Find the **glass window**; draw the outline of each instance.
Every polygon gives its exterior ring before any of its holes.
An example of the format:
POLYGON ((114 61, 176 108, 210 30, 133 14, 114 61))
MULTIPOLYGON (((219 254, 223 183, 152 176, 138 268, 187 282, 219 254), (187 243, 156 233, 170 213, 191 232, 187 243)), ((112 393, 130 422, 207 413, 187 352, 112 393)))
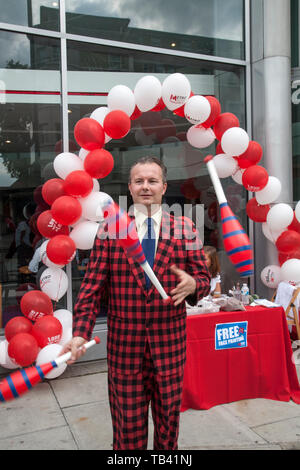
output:
POLYGON ((1 22, 26 26, 55 31, 59 31, 59 0, 55 1, 51 0, 11 0, 8 2, 5 0, 0 0, 1 14, 1 22))
MULTIPOLYGON (((48 208, 41 196, 41 186, 46 180, 58 176, 54 173, 53 164, 54 155, 61 152, 61 117, 59 41, 49 38, 0 31, 0 38, 0 285, 2 293, 0 327, 4 327, 9 319, 20 314, 20 299, 27 290, 34 289, 39 283, 41 264, 30 265, 35 251, 41 242, 41 237, 37 230, 36 223, 38 215, 48 208)), ((64 305, 65 300, 63 298, 59 305, 64 305)))
POLYGON ((191 0, 187 3, 177 0, 166 0, 162 2, 158 0, 116 0, 108 2, 104 0, 90 0, 89 2, 77 0, 66 0, 66 24, 68 33, 101 38, 124 42, 198 53, 240 59, 244 59, 244 0, 191 0))
MULTIPOLYGON (((204 244, 217 246, 222 263, 223 288, 228 291, 237 275, 223 250, 220 232, 220 220, 214 191, 203 160, 206 155, 215 152, 216 142, 202 150, 193 147, 186 141, 186 133, 191 124, 183 118, 163 108, 160 112, 147 112, 131 122, 131 130, 123 140, 110 140, 104 147, 114 156, 114 169, 108 176, 99 181, 101 191, 108 193, 127 210, 132 203, 130 199, 127 185, 130 166, 139 158, 150 154, 163 160, 168 170, 168 187, 164 202, 169 205, 179 204, 189 217, 197 218, 197 204, 204 204, 204 244)), ((123 84, 133 89, 138 79, 147 74, 153 74, 162 82, 170 73, 181 72, 189 78, 194 94, 214 95, 219 99, 223 112, 232 112, 239 118, 241 128, 245 128, 245 87, 243 67, 212 63, 186 58, 102 46, 72 41, 68 41, 69 126, 71 140, 75 146, 73 131, 77 121, 84 117, 88 117, 96 108, 107 105, 107 94, 114 85, 123 84)), ((229 177, 222 181, 225 190, 233 210, 247 229, 247 219, 245 211, 246 191, 229 177)), ((84 273, 89 253, 81 252, 78 259, 73 261, 73 298, 75 299, 84 273)), ((102 304, 101 317, 105 316, 105 305, 102 304)))

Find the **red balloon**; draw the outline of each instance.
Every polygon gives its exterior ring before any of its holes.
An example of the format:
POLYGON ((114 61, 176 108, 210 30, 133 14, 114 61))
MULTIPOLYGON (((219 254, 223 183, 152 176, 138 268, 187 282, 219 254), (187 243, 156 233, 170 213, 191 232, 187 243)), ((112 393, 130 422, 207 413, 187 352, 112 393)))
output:
POLYGON ((221 112, 221 106, 219 101, 213 96, 205 96, 205 98, 209 101, 211 108, 211 112, 207 120, 201 124, 203 127, 207 128, 211 127, 215 123, 221 112))
POLYGON ((130 117, 131 120, 134 120, 140 117, 142 113, 137 106, 135 106, 135 110, 134 111, 130 117))
POLYGON ((268 182, 268 178, 269 178, 267 171, 262 167, 255 165, 253 165, 246 169, 245 170, 242 176, 242 182, 244 187, 249 191, 255 192, 261 190, 265 187, 268 182))
POLYGON ((276 242, 276 246, 279 252, 284 253, 292 253, 294 250, 300 246, 300 234, 297 232, 293 230, 286 230, 277 238, 276 242))
POLYGON ((247 150, 237 158, 237 161, 240 168, 244 169, 256 164, 261 160, 263 153, 262 146, 261 148, 260 144, 254 141, 250 141, 247 150))
POLYGON ((51 206, 53 203, 57 198, 66 194, 64 190, 64 180, 63 180, 59 178, 54 178, 45 182, 42 188, 42 195, 45 201, 51 206))
POLYGON ((234 114, 230 113, 221 113, 217 118, 215 122, 213 127, 213 131, 218 141, 219 140, 220 141, 225 131, 232 127, 239 127, 239 121, 237 117, 234 114))
POLYGON ((300 224, 295 215, 295 211, 294 213, 293 220, 291 224, 287 227, 289 230, 293 230, 299 233, 300 233, 300 224))
MULTIPOLYGON (((78 197, 84 197, 88 196, 91 192, 93 188, 93 180, 90 174, 89 175, 86 171, 80 170, 70 172, 65 179, 65 191, 69 196, 78 197)), ((94 150, 93 152, 98 151, 94 150)))
POLYGON ((97 149, 90 152, 86 157, 84 161, 84 167, 86 171, 90 176, 94 178, 99 179, 106 177, 112 170, 114 166, 114 161, 113 157, 111 153, 104 149, 97 149))
POLYGON ((16 363, 22 367, 30 366, 36 359, 39 349, 38 344, 36 340, 32 334, 26 333, 18 333, 12 338, 8 344, 8 353, 9 357, 13 359, 16 363))
POLYGON ((246 212, 249 218, 254 221, 257 222, 266 222, 267 217, 267 213, 268 213, 270 209, 270 205, 266 204, 267 205, 260 205, 257 201, 255 197, 253 197, 253 198, 249 200, 246 206, 246 212))
POLYGON ((43 292, 38 290, 33 290, 25 293, 21 300, 20 305, 21 310, 24 315, 30 320, 35 321, 39 318, 45 315, 53 315, 53 309, 52 302, 49 296, 43 292))
POLYGON ((14 336, 19 333, 30 333, 32 328, 32 324, 30 320, 29 319, 25 317, 18 316, 9 320, 5 327, 5 336, 7 341, 9 342, 13 336, 14 336))
POLYGON ((37 320, 32 329, 32 334, 40 348, 44 348, 46 346, 50 344, 57 343, 60 341, 62 334, 62 325, 58 319, 52 316, 45 316, 37 320))
POLYGON ((120 110, 113 110, 108 113, 105 117, 103 123, 103 127, 106 134, 110 137, 114 139, 120 139, 127 135, 130 130, 131 126, 131 122, 129 117, 124 111, 120 110))
POLYGON ((104 144, 105 140, 105 134, 103 128, 99 123, 99 122, 91 118, 81 118, 76 124, 74 128, 74 136, 79 146, 87 150, 93 150, 97 148, 102 148, 104 144))
POLYGON ((225 153, 224 152, 221 145, 221 141, 220 143, 219 141, 216 147, 216 155, 221 154, 225 153))
POLYGON ((150 110, 153 112, 157 112, 163 110, 166 106, 162 98, 161 97, 157 105, 152 109, 150 110))
POLYGON ((56 264, 61 265, 65 265, 72 261, 75 255, 76 251, 76 247, 75 243, 69 236, 63 235, 59 235, 52 238, 48 243, 46 248, 46 252, 49 260, 56 264))
POLYGON ((60 223, 64 225, 70 225, 76 222, 80 218, 82 213, 82 209, 80 204, 78 200, 73 197, 69 196, 62 196, 55 200, 51 207, 51 212, 55 220, 60 223))
POLYGON ((51 210, 47 210, 40 214, 37 220, 37 227, 41 235, 47 238, 51 238, 59 234, 63 234, 68 235, 69 233, 69 228, 65 225, 60 223, 55 219, 54 218, 51 210))
POLYGON ((300 249, 296 250, 293 251, 289 253, 283 253, 279 252, 278 255, 278 259, 280 266, 286 261, 289 259, 300 259, 300 249))

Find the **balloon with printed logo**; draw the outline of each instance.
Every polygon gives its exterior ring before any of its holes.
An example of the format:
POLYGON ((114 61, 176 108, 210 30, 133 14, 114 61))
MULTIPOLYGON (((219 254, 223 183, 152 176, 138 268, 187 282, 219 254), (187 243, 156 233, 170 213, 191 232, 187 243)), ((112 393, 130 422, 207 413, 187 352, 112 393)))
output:
POLYGON ((40 317, 47 315, 53 315, 53 307, 52 302, 49 296, 45 293, 38 290, 33 290, 24 294, 22 298, 20 303, 20 307, 21 311, 25 317, 34 322, 40 317))
POLYGON ((210 115, 211 109, 209 101, 204 96, 198 95, 194 95, 188 99, 184 106, 184 113, 187 120, 193 124, 200 124, 206 121, 210 115))
POLYGON ((67 291, 68 287, 68 278, 64 270, 59 268, 46 268, 42 273, 40 277, 40 287, 42 291, 46 294, 53 300, 57 302, 59 300, 64 296, 67 291))
POLYGON ((137 106, 142 112, 146 112, 154 108, 158 103, 161 97, 162 91, 162 87, 160 82, 157 77, 148 75, 150 76, 145 76, 138 80, 134 89, 135 102, 137 106))
POLYGON ((37 341, 39 347, 42 348, 50 344, 58 343, 60 341, 62 333, 62 326, 59 320, 53 316, 46 316, 37 320, 33 326, 31 333, 37 341))
POLYGON ((280 181, 278 178, 271 176, 270 175, 268 181, 266 185, 263 189, 256 192, 255 196, 259 204, 269 204, 275 201, 279 196, 280 195, 282 186, 280 181))
POLYGON ((37 356, 39 349, 37 342, 33 335, 29 333, 18 333, 9 341, 8 346, 8 354, 16 363, 22 367, 26 367, 32 364, 35 360, 37 356))
POLYGON ((76 253, 76 246, 74 242, 71 237, 64 235, 59 235, 52 238, 48 243, 46 249, 47 255, 50 261, 56 264, 61 265, 65 265, 69 263, 73 260, 76 253))
POLYGON ((90 174, 83 170, 72 171, 66 178, 65 181, 65 186, 64 186, 66 194, 73 197, 86 197, 93 189, 93 184, 94 186, 93 180, 90 174))
POLYGON ((291 253, 295 248, 300 246, 300 235, 298 232, 291 230, 286 230, 282 232, 282 234, 277 238, 276 242, 276 246, 279 252, 282 253, 291 253))
MULTIPOLYGON (((267 215, 267 219, 266 221, 270 229, 276 231, 280 230, 285 229, 292 223, 294 213, 292 208, 287 204, 283 203, 279 203, 272 206, 267 215)), ((283 250, 278 250, 281 251, 283 250)))
POLYGON ((56 156, 53 162, 53 165, 55 172, 60 178, 65 179, 70 172, 78 170, 83 170, 83 163, 81 159, 76 155, 68 152, 64 152, 56 156))
POLYGON ((42 194, 45 201, 51 206, 56 199, 61 196, 66 195, 64 188, 64 180, 59 178, 54 178, 47 181, 43 184, 42 190, 42 194))
MULTIPOLYGON (((37 356, 36 361, 36 366, 51 362, 57 358, 60 354, 63 348, 62 344, 53 343, 47 345, 40 350, 37 356)), ((46 374, 45 373, 45 378, 49 380, 54 379, 58 377, 63 374, 67 367, 67 363, 65 362, 56 367, 46 374)))
POLYGON ((103 127, 94 119, 90 118, 81 118, 76 124, 74 128, 74 135, 77 143, 81 147, 87 150, 93 150, 97 148, 102 148, 105 142, 105 135, 103 127))
POLYGON ((267 184, 269 176, 268 177, 268 172, 262 167, 255 165, 253 165, 246 169, 245 170, 242 177, 242 181, 245 188, 249 191, 250 191, 254 192, 262 190, 267 184))
POLYGON ((29 319, 25 317, 18 316, 10 319, 5 326, 4 332, 6 338, 8 342, 10 341, 12 337, 19 333, 30 333, 32 328, 32 323, 29 319))
POLYGON ((68 235, 69 231, 68 226, 60 223, 54 218, 51 210, 49 210, 41 213, 38 217, 37 222, 37 226, 38 230, 43 237, 47 238, 51 238, 59 234, 63 234, 68 235))
POLYGON ((86 172, 93 178, 100 179, 105 178, 109 174, 110 174, 113 169, 114 165, 114 161, 113 157, 111 153, 104 149, 97 149, 90 152, 86 157, 84 161, 84 167, 86 172))
POLYGON ((296 283, 298 284, 300 281, 300 260, 298 259, 290 259, 288 260, 282 264, 281 269, 281 279, 284 281, 296 283))
POLYGON ((162 98, 167 108, 171 111, 185 104, 189 97, 190 97, 191 87, 190 83, 186 76, 180 73, 175 73, 166 77, 162 85, 162 98))
POLYGON ((255 197, 252 197, 247 203, 246 208, 246 212, 249 218, 253 221, 263 223, 261 222, 266 222, 268 211, 269 213, 270 207, 268 204, 266 205, 259 205, 255 197))
POLYGON ((107 98, 107 106, 111 111, 116 110, 120 110, 124 112, 129 118, 134 111, 135 107, 135 98, 133 93, 131 89, 124 85, 115 85, 109 92, 107 98))
POLYGON ((244 153, 240 154, 237 160, 240 168, 248 168, 249 166, 256 165, 261 160, 263 153, 263 152, 262 148, 258 142, 254 141, 250 141, 248 147, 244 153))
POLYGON ((210 129, 206 129, 200 124, 198 124, 193 126, 188 129, 186 137, 189 144, 196 148, 205 148, 212 144, 213 143, 215 139, 215 135, 213 131, 209 128, 210 129))
POLYGON ((270 288, 274 289, 278 287, 278 285, 281 280, 281 270, 279 266, 273 265, 267 265, 261 272, 261 280, 263 284, 270 288))
POLYGON ((108 113, 105 117, 103 122, 103 126, 105 133, 114 139, 120 139, 126 136, 130 130, 131 124, 130 118, 124 111, 120 110, 113 110, 108 113))
POLYGON ((238 156, 242 154, 247 150, 249 143, 249 136, 245 130, 238 127, 231 127, 224 132, 221 139, 221 144, 224 152, 231 155, 238 156))
MULTIPOLYGON (((209 102, 211 110, 208 119, 202 123, 202 126, 206 128, 213 126, 216 120, 220 114, 221 112, 221 107, 220 103, 216 97, 212 96, 206 96, 206 98, 209 102)), ((215 152, 218 153, 223 153, 223 151, 219 151, 221 152, 215 152)))
POLYGON ((51 212, 55 220, 60 223, 64 225, 70 225, 77 221, 81 217, 82 213, 81 205, 77 199, 73 197, 69 196, 62 196, 55 200, 51 207, 51 212))
POLYGON ((76 225, 71 232, 70 237, 75 243, 77 249, 88 250, 93 248, 95 239, 99 228, 99 223, 87 220, 76 225))
POLYGON ((213 131, 217 139, 220 141, 225 131, 232 127, 239 127, 239 120, 234 114, 226 112, 228 113, 223 113, 218 116, 213 126, 213 131))

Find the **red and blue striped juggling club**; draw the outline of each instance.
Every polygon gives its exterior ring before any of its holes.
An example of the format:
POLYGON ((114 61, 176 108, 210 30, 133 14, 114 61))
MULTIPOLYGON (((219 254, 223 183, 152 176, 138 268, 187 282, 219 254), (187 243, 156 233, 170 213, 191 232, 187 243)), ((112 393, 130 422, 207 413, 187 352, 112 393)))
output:
POLYGON ((167 294, 146 259, 140 242, 138 236, 135 225, 135 221, 128 216, 127 212, 122 209, 113 201, 108 199, 107 204, 102 209, 105 218, 107 223, 107 228, 109 236, 118 240, 118 243, 121 245, 128 256, 133 258, 136 262, 140 264, 143 269, 148 276, 152 283, 159 292, 165 303, 171 302, 171 298, 167 294))
POLYGON ((225 251, 241 277, 247 277, 254 274, 253 253, 251 244, 248 236, 232 211, 229 206, 213 161, 213 156, 209 155, 204 160, 207 166, 216 194, 219 203, 221 216, 223 240, 225 251))
MULTIPOLYGON (((0 382, 0 402, 8 401, 17 398, 27 392, 37 384, 42 381, 49 372, 63 363, 69 360, 71 356, 71 352, 68 352, 58 357, 51 362, 26 368, 20 369, 14 372, 0 382)), ((87 349, 96 344, 100 343, 100 339, 97 337, 83 345, 87 349)))

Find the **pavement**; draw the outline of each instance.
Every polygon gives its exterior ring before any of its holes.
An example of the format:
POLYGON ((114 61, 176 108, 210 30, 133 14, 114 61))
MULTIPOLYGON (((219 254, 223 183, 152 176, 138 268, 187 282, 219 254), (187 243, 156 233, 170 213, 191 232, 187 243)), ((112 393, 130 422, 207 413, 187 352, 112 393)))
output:
MULTIPOLYGON (((0 450, 112 450, 112 431, 107 389, 107 365, 105 359, 70 365, 58 378, 44 381, 17 399, 0 404, 0 450)), ((300 450, 300 406, 291 401, 283 402, 264 399, 252 399, 216 406, 208 410, 188 410, 181 414, 179 441, 179 450, 300 450)), ((149 436, 148 449, 152 450, 153 428, 151 418, 149 418, 149 436)))

